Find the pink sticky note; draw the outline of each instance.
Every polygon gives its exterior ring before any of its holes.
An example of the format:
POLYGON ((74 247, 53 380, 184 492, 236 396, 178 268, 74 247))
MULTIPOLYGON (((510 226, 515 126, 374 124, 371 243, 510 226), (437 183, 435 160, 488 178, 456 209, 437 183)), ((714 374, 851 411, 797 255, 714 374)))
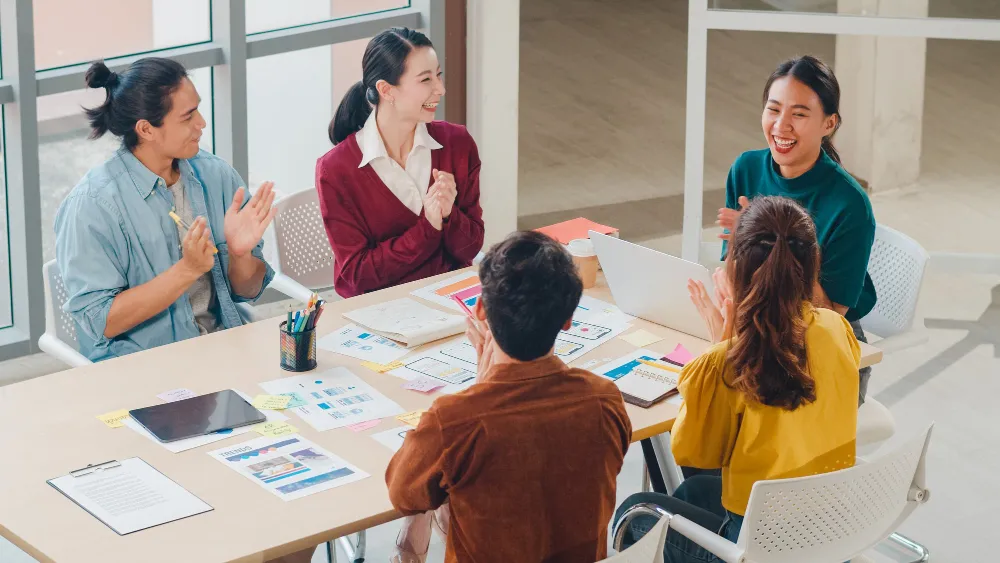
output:
POLYGON ((380 422, 379 418, 375 420, 354 424, 346 427, 355 432, 360 432, 377 426, 380 422))
POLYGON ((444 387, 445 383, 437 380, 422 376, 410 381, 403 385, 403 388, 420 392, 425 394, 430 393, 439 388, 444 387))
POLYGON ((678 344, 674 351, 664 357, 664 359, 676 364, 683 366, 690 362, 694 357, 682 344, 678 344))

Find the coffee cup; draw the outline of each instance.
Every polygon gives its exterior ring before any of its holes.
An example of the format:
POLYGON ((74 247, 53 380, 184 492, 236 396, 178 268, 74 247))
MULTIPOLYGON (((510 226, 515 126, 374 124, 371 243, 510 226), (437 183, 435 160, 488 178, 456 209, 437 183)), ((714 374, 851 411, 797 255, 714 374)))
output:
POLYGON ((587 239, 575 239, 569 242, 568 249, 577 268, 585 289, 593 288, 596 283, 596 278, 599 265, 597 256, 591 240, 587 239))

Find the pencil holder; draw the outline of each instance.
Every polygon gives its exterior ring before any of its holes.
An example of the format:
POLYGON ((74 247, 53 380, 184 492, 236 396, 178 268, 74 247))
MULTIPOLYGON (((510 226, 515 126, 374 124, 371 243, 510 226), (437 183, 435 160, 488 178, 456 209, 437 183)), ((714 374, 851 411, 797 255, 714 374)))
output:
POLYGON ((315 329, 305 330, 298 332, 289 332, 286 320, 280 324, 280 367, 286 371, 301 372, 312 370, 316 367, 316 340, 315 329))

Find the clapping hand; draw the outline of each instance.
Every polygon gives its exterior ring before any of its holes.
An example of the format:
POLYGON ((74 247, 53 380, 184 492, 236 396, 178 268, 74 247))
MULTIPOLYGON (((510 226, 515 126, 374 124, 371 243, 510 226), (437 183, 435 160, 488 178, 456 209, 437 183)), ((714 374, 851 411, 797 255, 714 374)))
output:
POLYGON ((719 342, 725 339, 731 338, 735 313, 735 307, 730 293, 727 297, 728 289, 720 289, 719 283, 716 283, 716 297, 719 301, 717 305, 711 298, 702 282, 689 279, 687 285, 691 301, 695 305, 709 330, 710 336, 713 343, 719 342))
POLYGON ((493 338, 491 332, 478 321, 470 317, 466 319, 467 325, 466 335, 476 350, 477 356, 477 382, 483 382, 486 375, 493 365, 493 338))
POLYGON ((723 232, 718 235, 719 238, 731 241, 732 235, 735 230, 739 217, 749 204, 749 199, 745 196, 740 196, 738 199, 739 210, 735 210, 727 208, 720 208, 718 212, 718 217, 717 224, 730 232, 727 233, 723 232))
POLYGON ((240 187, 234 195, 232 203, 225 215, 224 224, 224 233, 230 255, 241 257, 250 252, 260 241, 265 231, 273 219, 277 211, 273 206, 275 195, 273 190, 274 182, 264 182, 244 207, 243 203, 245 198, 245 188, 240 187))

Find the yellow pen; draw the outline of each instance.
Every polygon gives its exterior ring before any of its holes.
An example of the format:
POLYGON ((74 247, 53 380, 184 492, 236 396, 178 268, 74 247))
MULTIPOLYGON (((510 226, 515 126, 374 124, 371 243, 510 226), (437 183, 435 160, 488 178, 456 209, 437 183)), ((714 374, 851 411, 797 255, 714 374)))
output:
POLYGON ((680 373, 681 369, 671 365, 662 364, 646 360, 640 358, 637 361, 643 364, 648 365, 652 367, 669 371, 676 373, 680 373))
MULTIPOLYGON (((170 211, 169 215, 174 221, 177 225, 181 227, 186 231, 190 231, 190 226, 178 215, 174 211, 170 211)), ((219 252, 213 243, 211 246, 214 255, 219 252)))

